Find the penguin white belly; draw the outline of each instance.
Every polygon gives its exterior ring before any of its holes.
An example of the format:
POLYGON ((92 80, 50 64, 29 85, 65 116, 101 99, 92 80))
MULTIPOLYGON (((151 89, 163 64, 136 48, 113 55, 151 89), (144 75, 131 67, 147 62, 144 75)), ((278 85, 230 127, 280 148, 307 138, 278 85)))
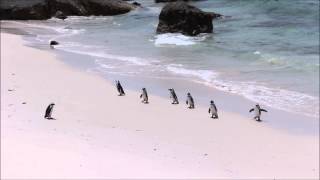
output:
POLYGON ((260 115, 259 109, 258 108, 254 108, 254 111, 255 117, 259 117, 260 115))
POLYGON ((146 94, 144 92, 142 95, 143 100, 146 100, 147 98, 146 94))
POLYGON ((210 109, 211 113, 211 114, 215 115, 217 113, 214 107, 214 106, 211 105, 210 109))

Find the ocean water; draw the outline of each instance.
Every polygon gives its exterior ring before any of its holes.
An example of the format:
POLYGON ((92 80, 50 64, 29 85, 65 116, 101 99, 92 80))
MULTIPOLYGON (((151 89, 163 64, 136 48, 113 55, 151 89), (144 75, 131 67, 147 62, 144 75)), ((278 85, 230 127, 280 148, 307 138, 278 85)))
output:
POLYGON ((45 21, 33 21, 15 22, 26 26, 25 30, 35 35, 34 42, 47 45, 49 40, 55 39, 61 43, 56 49, 64 51, 91 56, 94 66, 87 66, 88 70, 103 74, 117 74, 122 76, 139 77, 145 76, 157 78, 173 78, 182 79, 205 86, 241 96, 265 106, 271 106, 278 109, 319 118, 319 0, 212 0, 202 1, 191 3, 204 10, 217 12, 226 16, 222 19, 214 20, 214 34, 201 34, 195 37, 188 37, 181 34, 165 34, 157 35, 155 31, 158 23, 158 16, 164 4, 155 4, 150 0, 139 0, 144 7, 123 15, 108 17, 70 17, 64 21, 55 18, 45 21))

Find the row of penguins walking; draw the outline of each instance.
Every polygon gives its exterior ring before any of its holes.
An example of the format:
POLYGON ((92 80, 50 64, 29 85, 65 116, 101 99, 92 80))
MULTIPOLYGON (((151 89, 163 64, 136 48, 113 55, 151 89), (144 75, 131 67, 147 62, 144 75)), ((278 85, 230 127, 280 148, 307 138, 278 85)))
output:
MULTIPOLYGON (((254 112, 254 119, 259 122, 261 122, 261 112, 269 112, 266 110, 261 108, 259 104, 256 104, 254 108, 250 109, 249 112, 254 112)), ((219 117, 217 108, 213 100, 211 100, 208 112, 211 116, 211 118, 216 119, 220 118, 219 117)), ((51 102, 46 109, 44 117, 49 120, 55 120, 52 116, 52 114, 53 108, 55 104, 51 102)), ((192 96, 188 91, 187 96, 186 104, 187 104, 189 109, 195 109, 195 105, 194 100, 192 96)), ((140 96, 141 102, 147 104, 149 103, 148 94, 146 88, 142 88, 142 92, 140 96)), ((174 89, 170 88, 171 89, 168 89, 170 93, 170 98, 172 99, 172 103, 170 104, 179 104, 179 101, 174 89)), ((119 94, 119 96, 125 96, 125 93, 123 88, 119 80, 115 80, 117 90, 119 94)))

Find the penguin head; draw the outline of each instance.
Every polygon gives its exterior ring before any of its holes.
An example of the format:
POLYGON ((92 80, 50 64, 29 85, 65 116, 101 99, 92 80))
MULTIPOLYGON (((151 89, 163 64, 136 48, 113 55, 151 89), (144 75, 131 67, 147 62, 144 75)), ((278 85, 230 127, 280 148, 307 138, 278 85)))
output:
POLYGON ((212 104, 214 104, 214 101, 212 100, 209 102, 212 104))
POLYGON ((258 104, 255 105, 257 106, 255 107, 260 108, 260 105, 258 104))
POLYGON ((171 88, 167 90, 172 91, 174 90, 171 88))
POLYGON ((53 106, 56 104, 52 103, 49 105, 53 106))
POLYGON ((187 95, 190 96, 191 95, 188 91, 187 95))
POLYGON ((142 88, 142 90, 146 90, 146 88, 142 88))

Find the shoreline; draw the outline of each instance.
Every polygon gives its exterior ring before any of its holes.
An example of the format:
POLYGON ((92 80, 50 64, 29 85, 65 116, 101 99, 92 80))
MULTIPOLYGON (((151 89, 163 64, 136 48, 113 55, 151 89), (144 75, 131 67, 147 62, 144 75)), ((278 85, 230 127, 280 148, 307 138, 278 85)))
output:
MULTIPOLYGON (((59 48, 53 51, 57 55, 58 59, 71 68, 74 68, 81 71, 96 75, 111 84, 113 84, 114 80, 120 80, 125 88, 126 89, 139 93, 142 87, 146 87, 149 93, 167 100, 169 102, 169 96, 167 89, 173 85, 178 95, 180 100, 184 101, 186 94, 190 91, 196 102, 196 106, 200 106, 206 108, 209 106, 209 101, 212 99, 218 102, 217 107, 227 112, 234 113, 246 118, 248 120, 252 120, 252 114, 247 111, 257 103, 237 94, 223 91, 194 82, 187 79, 175 78, 157 78, 138 75, 136 76, 130 76, 118 74, 106 73, 99 72, 88 67, 92 66, 93 67, 95 63, 94 57, 88 55, 65 51, 59 48), (83 64, 80 67, 79 64, 83 64)), ((288 111, 277 109, 271 106, 264 106, 269 112, 262 115, 263 120, 266 124, 265 125, 280 131, 285 131, 286 133, 306 135, 319 135, 319 122, 317 118, 308 116, 304 114, 288 112, 288 111)), ((38 44, 30 41, 29 37, 25 39, 30 47, 46 51, 50 53, 51 49, 45 44, 38 44)), ((33 36, 30 37, 32 40, 33 36)))
POLYGON ((150 94, 150 105, 143 105, 138 98, 139 92, 127 90, 127 97, 118 97, 115 88, 103 78, 93 74, 83 72, 69 67, 63 62, 56 59, 57 55, 21 45, 22 41, 20 36, 12 35, 1 32, 2 41, 1 52, 2 101, 1 144, 4 148, 0 155, 7 158, 1 160, 3 176, 16 178, 23 177, 76 177, 72 171, 80 172, 79 177, 124 177, 123 171, 129 172, 126 177, 174 177, 178 178, 193 177, 246 177, 277 178, 300 177, 316 178, 319 172, 319 166, 315 160, 319 158, 319 140, 317 135, 306 136, 299 134, 289 134, 276 130, 235 113, 221 111, 220 119, 216 121, 209 118, 206 107, 197 106, 195 110, 188 110, 183 104, 184 98, 179 106, 172 106, 167 99, 150 94), (49 102, 55 102, 57 106, 53 113, 57 120, 52 122, 43 120, 42 113, 49 102), (24 52, 29 62, 22 61, 20 54, 14 54, 8 44, 24 52), (63 161, 66 165, 61 166, 61 162, 55 160, 49 155, 67 157, 71 155, 72 161, 63 161), (43 160, 38 159, 34 165, 30 159, 36 150, 42 152, 43 160), (53 170, 60 169, 64 167, 71 171, 63 171, 59 174, 53 174, 53 170), (69 144, 69 140, 77 144, 80 149, 75 149, 69 144), (64 151, 69 148, 77 151, 74 155, 64 151), (53 163, 48 165, 53 169, 40 166, 48 161, 53 163), (19 148, 26 150, 20 157, 14 157, 21 152, 19 148), (57 145, 49 144, 48 140, 59 142, 57 145), (24 169, 15 169, 22 162, 24 169), (44 169, 43 173, 33 170, 38 168, 44 169), (40 132, 44 137, 38 137, 35 132, 40 132), (95 155, 87 154, 84 149, 88 150, 95 155), (20 161, 29 158, 29 163, 20 161), (17 90, 11 91, 6 91, 13 87, 17 90), (18 176, 15 171, 23 171, 18 176), (106 166, 109 172, 102 171, 106 166), (106 137, 110 144, 103 141, 106 137), (12 61, 8 61, 8 57, 12 57, 12 61), (129 164, 124 157, 129 158, 129 164), (37 141, 30 141, 29 137, 37 141), (84 172, 83 167, 87 167, 84 172))
MULTIPOLYGON (((95 56, 95 53, 83 53, 72 48, 69 49, 67 44, 73 42, 72 39, 65 42, 61 39, 65 36, 74 36, 84 29, 77 29, 71 32, 59 33, 62 27, 58 30, 54 30, 54 28, 40 23, 39 26, 32 21, 31 24, 15 21, 14 23, 5 21, 3 25, 11 30, 17 29, 26 28, 26 32, 30 33, 29 36, 24 36, 28 42, 28 46, 43 50, 49 50, 47 43, 50 39, 45 36, 49 33, 51 39, 61 40, 61 46, 56 47, 55 52, 59 55, 59 59, 72 67, 86 71, 93 71, 109 81, 113 82, 115 78, 124 80, 131 79, 127 83, 129 88, 136 91, 141 89, 141 85, 145 86, 145 80, 150 87, 154 89, 154 93, 159 96, 167 98, 167 87, 174 85, 174 88, 180 88, 182 96, 186 94, 186 90, 197 93, 196 97, 202 105, 207 106, 210 99, 219 99, 218 106, 226 110, 248 116, 247 111, 258 102, 273 112, 268 114, 275 114, 275 116, 266 119, 276 119, 277 122, 271 122, 272 126, 278 128, 286 129, 284 126, 280 127, 276 125, 279 121, 283 124, 291 124, 293 121, 283 121, 283 119, 294 119, 294 124, 299 126, 298 119, 318 121, 318 97, 308 94, 304 94, 299 91, 296 92, 289 89, 280 89, 276 86, 262 86, 257 84, 257 88, 251 88, 253 92, 248 94, 247 90, 241 91, 235 89, 239 88, 236 82, 234 86, 224 86, 223 80, 220 78, 209 83, 206 81, 202 81, 202 77, 199 79, 192 77, 192 73, 199 75, 196 69, 192 70, 191 76, 187 77, 191 74, 180 76, 178 70, 178 74, 172 73, 171 70, 159 76, 150 74, 150 69, 156 68, 157 64, 148 66, 142 66, 145 73, 140 73, 140 66, 132 66, 133 69, 138 68, 137 74, 135 70, 127 69, 130 73, 122 72, 121 67, 130 64, 131 60, 127 63, 122 63, 123 59, 135 58, 135 55, 130 55, 126 57, 116 53, 114 55, 106 49, 106 57, 103 54, 95 56), (236 106, 226 104, 225 102, 237 102, 236 106), (113 58, 120 58, 120 61, 114 61, 113 58), (280 97, 280 102, 273 98, 280 97), (283 91, 279 95, 278 90, 283 91), (263 94, 271 94, 264 97, 263 94), (181 85, 175 86, 176 82, 181 85), (275 90, 275 95, 271 90, 275 90), (239 108, 243 106, 248 108, 239 108), (158 84, 163 85, 161 88, 158 84), (224 87, 224 91, 220 88, 224 87), (284 93, 288 93, 287 97, 284 93), (65 48, 64 43, 67 43, 65 48), (198 88, 193 88, 194 85, 198 88)), ((161 69, 168 70, 165 64, 161 64, 161 69)), ((287 131, 299 132, 294 127, 287 131)), ((309 127, 316 125, 315 123, 311 123, 309 127)), ((182 68, 183 71, 188 69, 182 68)), ((226 81, 227 84, 231 82, 226 81)), ((315 81, 312 77, 311 80, 315 81)))

